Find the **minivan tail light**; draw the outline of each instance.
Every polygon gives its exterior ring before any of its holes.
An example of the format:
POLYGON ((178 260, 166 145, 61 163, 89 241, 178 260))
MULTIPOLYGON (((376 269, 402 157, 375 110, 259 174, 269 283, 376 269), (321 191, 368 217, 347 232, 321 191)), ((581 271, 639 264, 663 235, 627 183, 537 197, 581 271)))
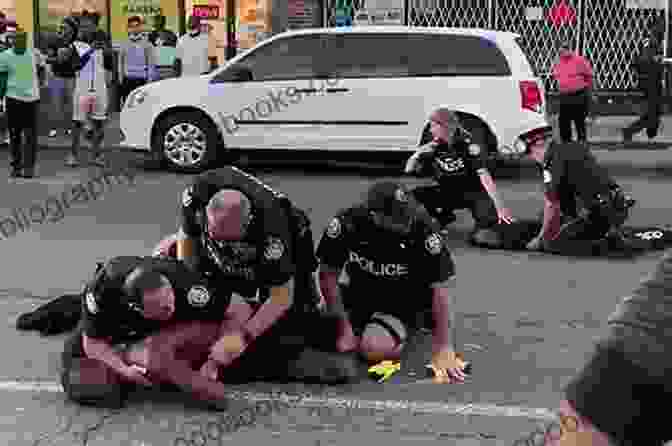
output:
POLYGON ((543 100, 541 90, 536 81, 520 81, 519 84, 521 96, 521 105, 523 109, 530 110, 536 112, 541 112, 542 110, 543 100))

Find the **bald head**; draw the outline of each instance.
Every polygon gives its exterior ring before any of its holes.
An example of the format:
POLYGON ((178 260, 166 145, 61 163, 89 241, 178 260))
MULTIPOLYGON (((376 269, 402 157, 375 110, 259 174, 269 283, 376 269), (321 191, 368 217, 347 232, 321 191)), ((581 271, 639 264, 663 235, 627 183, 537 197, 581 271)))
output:
POLYGON ((230 189, 223 189, 216 193, 211 199, 206 208, 208 224, 208 230, 210 237, 216 240, 240 240, 245 236, 246 230, 250 220, 251 212, 251 204, 248 198, 239 191, 230 189))

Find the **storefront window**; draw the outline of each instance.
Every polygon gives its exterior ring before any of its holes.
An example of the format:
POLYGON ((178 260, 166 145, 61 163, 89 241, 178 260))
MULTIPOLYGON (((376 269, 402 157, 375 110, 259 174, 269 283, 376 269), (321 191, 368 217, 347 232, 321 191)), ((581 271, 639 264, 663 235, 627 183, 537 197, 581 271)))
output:
POLYGON ((44 46, 44 41, 48 39, 50 35, 56 33, 64 17, 71 15, 78 15, 85 11, 92 13, 97 12, 100 16, 99 29, 108 31, 109 13, 106 0, 38 0, 38 19, 40 38, 40 46, 44 46))
POLYGON ((224 63, 227 43, 227 21, 233 21, 237 32, 238 45, 239 51, 253 47, 271 34, 271 10, 272 0, 236 0, 237 11, 233 13, 226 11, 226 1, 219 1, 211 0, 208 4, 207 0, 185 0, 185 11, 187 18, 195 12, 204 18, 209 26, 210 40, 210 57, 217 57, 218 63, 224 63))
POLYGON ((0 10, 5 14, 8 19, 12 20, 16 20, 16 0, 0 0, 0 10))

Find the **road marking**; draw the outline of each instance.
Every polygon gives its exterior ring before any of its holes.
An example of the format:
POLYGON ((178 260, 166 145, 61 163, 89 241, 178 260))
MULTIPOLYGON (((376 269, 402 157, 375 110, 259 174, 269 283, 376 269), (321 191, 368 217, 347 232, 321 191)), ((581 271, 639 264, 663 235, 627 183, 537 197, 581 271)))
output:
MULTIPOLYGON (((281 401, 296 407, 319 407, 382 410, 423 413, 439 415, 478 415, 482 416, 522 418, 533 420, 550 421, 556 418, 552 410, 544 408, 534 408, 518 406, 506 406, 487 404, 461 404, 400 400, 376 400, 342 397, 326 397, 310 394, 294 395, 277 392, 249 392, 231 391, 228 396, 233 400, 254 401, 281 401)), ((63 391, 60 383, 45 381, 0 381, 0 391, 25 392, 40 392, 59 393, 63 391)))

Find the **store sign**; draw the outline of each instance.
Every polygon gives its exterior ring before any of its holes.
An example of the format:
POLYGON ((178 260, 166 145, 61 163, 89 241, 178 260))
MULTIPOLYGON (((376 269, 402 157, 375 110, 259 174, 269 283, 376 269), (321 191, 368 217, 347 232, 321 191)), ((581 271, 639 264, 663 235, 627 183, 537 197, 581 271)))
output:
POLYGON ((665 6, 667 0, 626 0, 626 9, 641 9, 664 10, 665 6))
POLYGON ((192 15, 207 20, 215 20, 219 19, 219 13, 220 15, 219 6, 214 5, 193 5, 192 15))
POLYGON ((392 9, 381 9, 369 10, 371 9, 360 10, 355 16, 355 24, 359 26, 366 25, 404 25, 404 18, 403 9, 394 8, 392 9))
POLYGON ((162 9, 160 5, 160 0, 154 0, 150 1, 142 0, 131 0, 122 2, 122 13, 129 16, 135 15, 150 16, 158 15, 162 13, 162 9))

